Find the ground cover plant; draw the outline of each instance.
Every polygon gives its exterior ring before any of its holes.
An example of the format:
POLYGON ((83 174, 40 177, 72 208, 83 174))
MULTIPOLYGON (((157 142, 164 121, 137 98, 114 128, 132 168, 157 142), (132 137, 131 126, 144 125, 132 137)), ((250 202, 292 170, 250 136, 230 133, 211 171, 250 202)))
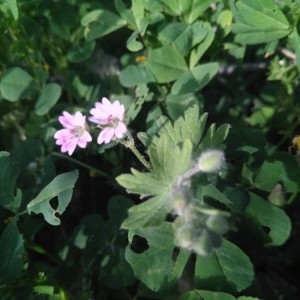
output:
POLYGON ((299 93, 300 47, 299 28, 300 0, 135 0, 93 1, 5 0, 0 3, 0 137, 0 299, 147 299, 212 300, 299 299, 299 220, 300 142, 299 93))

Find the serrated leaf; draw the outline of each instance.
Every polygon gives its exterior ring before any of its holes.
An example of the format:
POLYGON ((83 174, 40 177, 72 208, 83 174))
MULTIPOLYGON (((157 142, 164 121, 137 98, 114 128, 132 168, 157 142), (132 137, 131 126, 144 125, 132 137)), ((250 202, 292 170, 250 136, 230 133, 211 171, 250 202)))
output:
POLYGON ((4 74, 0 82, 0 90, 3 97, 7 100, 13 102, 18 101, 23 95, 30 87, 33 82, 33 78, 25 71, 22 69, 18 67, 13 67, 15 68, 8 69, 4 74))
POLYGON ((180 251, 180 252, 175 259, 173 258, 174 242, 173 231, 171 223, 164 222, 160 226, 144 228, 138 228, 130 232, 130 242, 135 234, 146 239, 149 246, 147 250, 142 253, 136 253, 128 247, 126 248, 125 257, 132 267, 136 277, 152 290, 157 291, 166 288, 177 281, 181 275, 186 264, 190 253, 186 251, 180 251))
POLYGON ((17 189, 17 193, 15 196, 16 183, 19 173, 19 167, 17 162, 12 158, 8 152, 1 151, 0 154, 0 205, 5 208, 15 213, 16 213, 21 203, 21 190, 17 189))
POLYGON ((193 93, 190 93, 182 95, 177 95, 169 94, 166 98, 165 100, 169 116, 174 120, 175 120, 184 115, 185 111, 191 107, 198 105, 199 101, 199 96, 193 93))
POLYGON ((23 243, 24 243, 22 236, 19 232, 16 224, 16 220, 11 220, 7 227, 5 229, 0 239, 0 258, 1 256, 0 265, 0 284, 12 284, 18 279, 21 272, 23 268, 24 262, 23 258, 24 252, 24 247, 23 243))
POLYGON ((242 0, 235 3, 231 0, 231 6, 237 23, 232 25, 232 32, 237 33, 236 40, 243 44, 254 44, 265 43, 285 37, 290 33, 290 25, 285 16, 273 0, 259 1, 261 0, 242 0))
POLYGON ((139 194, 145 196, 149 196, 159 194, 165 192, 166 188, 164 185, 161 185, 159 178, 153 174, 149 172, 147 173, 143 173, 136 170, 132 168, 131 170, 132 174, 123 174, 117 177, 116 179, 119 184, 125 188, 126 188, 127 192, 132 193, 139 194))
POLYGON ((201 286, 202 289, 213 290, 218 290, 241 291, 248 287, 252 282, 254 278, 254 273, 253 266, 247 255, 238 247, 232 243, 224 239, 221 247, 216 249, 210 256, 197 256, 195 270, 196 286, 201 286))
POLYGON ((35 110, 36 114, 40 116, 45 114, 48 113, 51 108, 56 104, 60 97, 62 92, 61 86, 59 84, 55 83, 49 83, 44 86, 41 91, 39 97, 35 106, 35 110))
POLYGON ((45 219, 49 224, 54 225, 60 225, 60 219, 56 216, 62 214, 65 210, 71 200, 73 187, 78 177, 78 171, 76 170, 70 172, 64 173, 57 176, 32 200, 31 200, 27 206, 27 210, 29 214, 33 212, 37 214, 42 213, 45 219), (55 197, 59 198, 58 199, 58 205, 56 209, 50 204, 50 200, 55 197))
POLYGON ((156 226, 160 224, 164 221, 169 210, 168 198, 168 194, 163 194, 153 197, 142 203, 131 207, 128 211, 128 217, 124 221, 121 226, 123 229, 132 230, 139 228, 150 226, 156 226))
POLYGON ((262 228, 262 232, 269 237, 265 239, 270 241, 265 245, 270 245, 279 246, 286 242, 290 235, 291 231, 291 222, 289 218, 283 210, 277 206, 270 203, 261 198, 255 194, 250 193, 250 199, 247 207, 245 213, 259 223, 262 228), (269 232, 267 234, 263 228, 269 228, 269 232))
MULTIPOLYGON (((174 122, 173 126, 171 122, 165 122, 159 131, 159 135, 164 135, 168 137, 170 141, 172 141, 174 145, 181 143, 187 139, 188 139, 192 142, 194 147, 197 146, 201 138, 206 124, 207 114, 205 113, 199 116, 199 106, 195 105, 186 110, 185 114, 174 122)), ((156 136, 153 140, 153 144, 157 144, 158 139, 156 136)))
POLYGON ((175 80, 187 70, 187 66, 184 58, 176 48, 168 45, 166 45, 160 48, 150 50, 148 55, 147 66, 154 76, 159 83, 167 83, 175 80))
POLYGON ((180 149, 179 146, 173 146, 173 144, 166 136, 162 135, 159 139, 157 143, 156 148, 150 148, 150 159, 153 170, 160 180, 161 184, 171 189, 177 178, 186 171, 189 166, 190 168, 192 149, 192 144, 189 140, 185 140, 180 149))

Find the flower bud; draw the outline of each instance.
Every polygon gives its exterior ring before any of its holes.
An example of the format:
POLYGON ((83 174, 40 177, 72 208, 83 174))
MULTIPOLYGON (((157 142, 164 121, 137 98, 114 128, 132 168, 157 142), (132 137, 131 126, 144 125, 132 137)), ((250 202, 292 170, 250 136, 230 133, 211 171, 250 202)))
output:
POLYGON ((190 190, 186 187, 182 186, 172 189, 172 190, 170 194, 170 204, 172 209, 175 214, 181 216, 184 212, 188 206, 191 201, 191 199, 190 190))
POLYGON ((220 215, 210 215, 206 221, 206 225, 208 229, 216 233, 217 234, 222 235, 227 232, 229 228, 227 219, 224 216, 220 215))
POLYGON ((199 169, 199 171, 207 173, 213 172, 217 172, 221 169, 223 161, 224 161, 224 152, 220 150, 207 150, 201 154, 198 160, 197 165, 199 169))

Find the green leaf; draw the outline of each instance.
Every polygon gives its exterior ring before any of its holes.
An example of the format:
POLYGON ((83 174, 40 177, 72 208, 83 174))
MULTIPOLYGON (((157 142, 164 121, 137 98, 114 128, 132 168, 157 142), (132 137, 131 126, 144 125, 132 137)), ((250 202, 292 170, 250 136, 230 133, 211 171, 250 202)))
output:
POLYGON ((204 11, 208 9, 213 0, 180 0, 181 4, 183 13, 183 18, 188 24, 192 23, 202 15, 204 11))
POLYGON ((1 256, 0 265, 0 284, 13 284, 19 277, 23 268, 24 262, 23 258, 24 252, 23 240, 22 236, 19 232, 16 224, 16 220, 12 219, 8 225, 5 229, 0 239, 0 258, 1 256))
POLYGON ((131 87, 151 82, 155 82, 155 79, 150 71, 146 68, 144 64, 141 64, 137 65, 130 65, 123 69, 120 74, 119 79, 121 83, 124 87, 131 87))
POLYGON ((84 33, 85 38, 89 41, 99 38, 121 28, 126 25, 126 21, 121 18, 115 14, 107 10, 98 9, 90 12, 82 18, 81 23, 85 28, 84 33))
POLYGON ((300 168, 298 167, 298 163, 295 158, 288 153, 277 152, 266 159, 260 169, 256 172, 254 180, 254 185, 259 189, 270 192, 274 188, 276 184, 280 182, 283 186, 284 191, 293 193, 298 191, 299 189, 300 168))
POLYGON ((192 145, 191 141, 187 139, 183 142, 182 147, 174 146, 172 142, 167 136, 163 135, 159 138, 157 143, 156 148, 150 148, 150 153, 149 153, 151 164, 153 168, 153 172, 158 176, 161 187, 162 186, 168 187, 170 190, 176 182, 177 178, 185 172, 191 165, 192 145))
POLYGON ((265 245, 279 246, 286 242, 290 235, 291 229, 291 222, 289 218, 283 210, 277 206, 270 203, 261 198, 255 194, 250 193, 250 200, 245 213, 261 225, 261 232, 268 236, 265 240, 270 241, 265 245), (265 233, 264 227, 269 228, 269 232, 265 233))
POLYGON ((145 18, 144 11, 144 1, 142 0, 132 0, 132 5, 130 9, 128 9, 126 5, 123 2, 123 0, 116 0, 114 1, 116 9, 121 16, 129 25, 132 29, 137 31, 143 35, 145 31, 148 23, 148 20, 146 16, 145 18))
POLYGON ((129 262, 133 269, 135 276, 153 291, 158 291, 164 289, 173 284, 179 279, 186 264, 190 253, 186 251, 181 250, 175 259, 173 256, 174 244, 173 230, 171 223, 164 222, 160 226, 144 228, 137 228, 131 231, 129 239, 130 243, 132 243, 133 237, 136 235, 146 239, 149 247, 147 250, 141 253, 136 253, 128 246, 125 253, 126 260, 129 262))
MULTIPOLYGON (((207 114, 205 113, 199 117, 199 109, 198 104, 186 110, 185 114, 176 120, 173 126, 170 121, 164 123, 159 131, 159 135, 164 135, 168 137, 170 141, 172 141, 174 145, 181 143, 187 139, 191 141, 194 147, 198 145, 203 133, 206 124, 207 114)), ((156 146, 159 137, 154 137, 152 143, 156 146)))
POLYGON ((17 20, 18 20, 19 16, 19 12, 17 2, 16 0, 4 0, 4 3, 3 4, 10 10, 12 14, 14 19, 17 20))
POLYGON ((201 89, 210 82, 213 77, 215 76, 218 71, 219 66, 218 63, 209 63, 200 65, 192 69, 187 71, 180 76, 172 86, 171 92, 174 94, 184 94, 196 92, 201 89))
POLYGON ((149 69, 159 83, 165 83, 173 81, 180 77, 187 69, 187 66, 183 56, 179 52, 177 49, 168 45, 155 49, 151 49, 148 56, 147 65, 149 69))
POLYGON ((32 212, 37 213, 35 214, 42 213, 45 219, 49 224, 54 225, 60 225, 60 220, 57 216, 57 214, 61 215, 65 210, 71 200, 72 194, 72 190, 76 181, 78 177, 78 171, 76 170, 70 172, 64 173, 57 176, 27 205, 27 210, 29 214, 32 212), (58 198, 58 205, 56 209, 50 204, 50 200, 57 196, 58 198))
POLYGON ((168 0, 158 0, 158 2, 162 4, 167 13, 173 15, 180 15, 181 11, 181 3, 180 1, 168 0))
POLYGON ((123 221, 121 228, 129 230, 133 230, 144 227, 151 226, 156 226, 160 224, 164 221, 169 210, 169 205, 167 201, 167 194, 160 194, 160 195, 153 197, 142 203, 131 207, 128 211, 128 218, 123 221))
POLYGON ((299 72, 300 70, 300 39, 299 34, 296 28, 295 28, 291 34, 290 33, 289 40, 291 41, 291 45, 292 45, 295 51, 296 57, 296 62, 298 70, 299 72))
POLYGON ((215 35, 214 30, 209 23, 202 23, 198 22, 194 24, 193 25, 195 43, 195 47, 192 50, 190 56, 189 63, 189 67, 192 68, 196 66, 196 65, 203 55, 207 50, 212 43, 214 39, 215 35))
POLYGON ((104 286, 115 289, 124 287, 131 286, 136 280, 131 267, 126 260, 125 255, 125 248, 120 248, 118 249, 114 249, 114 251, 107 253, 101 263, 101 268, 99 274, 99 279, 104 286))
POLYGON ((30 87, 33 83, 33 79, 27 72, 17 66, 6 71, 3 76, 0 82, 0 90, 3 97, 7 100, 13 102, 18 101, 30 87))
POLYGON ((76 44, 71 47, 66 54, 69 61, 72 62, 77 63, 82 62, 90 58, 94 50, 96 45, 95 41, 88 42, 84 41, 86 42, 76 44))
POLYGON ((201 194, 205 201, 205 197, 208 197, 213 199, 225 205, 230 208, 234 205, 233 204, 229 198, 223 193, 218 190, 214 185, 210 184, 207 185, 201 189, 201 194))
POLYGON ((139 35, 137 32, 133 32, 131 36, 128 39, 126 45, 127 49, 133 52, 136 52, 142 50, 144 46, 138 39, 139 35))
POLYGON ((202 289, 213 290, 220 290, 238 292, 242 291, 250 285, 254 278, 254 272, 252 264, 246 254, 238 247, 232 243, 224 239, 221 247, 216 249, 210 256, 197 256, 195 269, 196 285, 201 287, 202 289))
POLYGON ((154 195, 162 193, 166 191, 166 187, 162 185, 161 184, 159 179, 156 175, 149 172, 150 173, 143 173, 136 170, 132 168, 131 170, 132 174, 123 174, 117 177, 116 179, 118 183, 126 189, 128 193, 132 193, 139 194, 143 196, 147 196, 154 195))
POLYGON ((18 177, 19 173, 19 167, 17 162, 12 158, 11 158, 9 153, 1 151, 0 154, 0 205, 5 208, 15 213, 16 213, 20 205, 21 201, 21 190, 17 189, 17 193, 15 196, 15 189, 16 181, 18 177))
POLYGON ((168 113, 173 120, 175 120, 182 116, 188 108, 198 105, 199 99, 198 101, 198 96, 197 96, 193 93, 183 94, 178 95, 168 94, 165 100, 166 105, 167 107, 168 113))
POLYGON ((236 300, 236 298, 229 294, 221 292, 208 291, 202 290, 193 290, 183 295, 178 299, 181 300, 236 300))
POLYGON ((44 115, 49 112, 50 109, 56 104, 60 97, 62 92, 61 86, 59 84, 55 83, 49 83, 44 86, 41 91, 37 102, 35 106, 35 110, 37 115, 42 116, 40 115, 44 115))
POLYGON ((273 0, 267 0, 263 1, 257 0, 240 0, 235 3, 231 0, 231 7, 235 17, 236 23, 232 25, 232 31, 237 34, 236 41, 245 44, 254 44, 265 43, 282 38, 288 35, 291 30, 290 25, 285 16, 275 3, 273 0))
POLYGON ((184 56, 188 54, 193 44, 193 30, 192 26, 187 25, 183 23, 175 22, 174 23, 170 23, 166 25, 163 29, 160 30, 158 38, 164 43, 167 43, 171 45, 174 45, 179 52, 184 56))
POLYGON ((199 154, 205 150, 211 148, 219 148, 222 144, 226 138, 229 132, 230 126, 229 124, 223 124, 216 128, 216 124, 212 124, 208 129, 205 136, 202 140, 197 149, 197 154, 199 154))

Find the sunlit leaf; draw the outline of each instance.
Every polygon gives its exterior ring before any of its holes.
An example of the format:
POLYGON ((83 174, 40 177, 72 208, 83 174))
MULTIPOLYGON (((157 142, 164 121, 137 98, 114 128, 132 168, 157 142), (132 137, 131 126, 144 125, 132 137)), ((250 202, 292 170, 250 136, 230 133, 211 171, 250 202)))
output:
POLYGON ((288 20, 273 0, 267 0, 263 1, 257 0, 240 0, 235 3, 231 0, 231 5, 236 21, 232 26, 232 31, 237 34, 236 39, 239 42, 243 44, 253 44, 266 43, 287 36, 291 30, 288 20))
POLYGON ((148 55, 147 66, 154 76, 159 83, 163 83, 170 82, 175 80, 187 70, 187 66, 183 56, 179 52, 176 48, 166 45, 160 48, 150 50, 148 55))

